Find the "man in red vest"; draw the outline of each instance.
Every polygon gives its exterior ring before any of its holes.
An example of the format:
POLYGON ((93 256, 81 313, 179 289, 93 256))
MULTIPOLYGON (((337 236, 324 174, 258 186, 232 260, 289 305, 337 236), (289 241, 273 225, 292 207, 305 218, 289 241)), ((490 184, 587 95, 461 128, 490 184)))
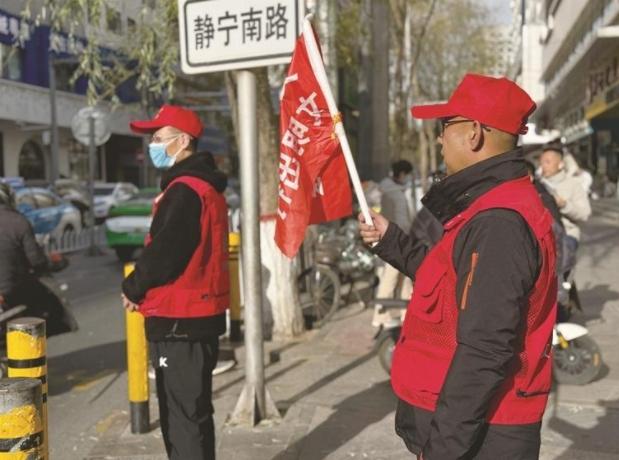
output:
POLYGON ((486 460, 533 460, 539 457, 541 422, 551 385, 551 336, 556 314, 555 246, 551 227, 552 219, 527 176, 527 170, 521 150, 516 147, 518 136, 526 132, 526 122, 536 105, 526 93, 509 79, 467 74, 446 104, 413 107, 412 114, 418 118, 435 118, 441 121, 440 142, 448 176, 432 187, 423 199, 424 205, 443 226, 443 235, 430 248, 420 239, 408 235, 378 214, 373 214, 373 226, 366 225, 361 217, 361 233, 366 243, 377 243, 375 250, 380 257, 414 280, 414 291, 394 354, 391 375, 393 389, 399 399, 396 415, 396 431, 411 452, 425 460, 481 459, 486 460))
POLYGON ((132 130, 139 133, 152 133, 152 141, 149 145, 149 155, 155 167, 162 170, 161 185, 162 192, 155 200, 151 228, 142 254, 136 264, 134 272, 124 280, 122 287, 125 308, 141 312, 145 317, 146 334, 155 371, 162 433, 169 459, 177 460, 210 460, 215 458, 215 447, 212 398, 212 371, 217 362, 219 344, 218 337, 226 331, 225 312, 229 305, 228 242, 228 222, 226 202, 222 194, 226 186, 226 177, 217 170, 211 157, 196 153, 196 146, 203 129, 200 119, 194 112, 177 106, 164 105, 152 120, 131 122, 132 130))

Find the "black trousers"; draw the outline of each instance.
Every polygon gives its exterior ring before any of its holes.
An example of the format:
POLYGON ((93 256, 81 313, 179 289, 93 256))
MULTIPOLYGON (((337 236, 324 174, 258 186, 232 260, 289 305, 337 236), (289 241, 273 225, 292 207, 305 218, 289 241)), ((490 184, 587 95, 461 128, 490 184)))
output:
POLYGON ((218 336, 197 341, 164 341, 150 342, 151 359, 156 372, 157 393, 160 412, 161 429, 168 457, 172 460, 215 460, 215 440, 212 398, 212 371, 216 365, 219 347, 218 336))

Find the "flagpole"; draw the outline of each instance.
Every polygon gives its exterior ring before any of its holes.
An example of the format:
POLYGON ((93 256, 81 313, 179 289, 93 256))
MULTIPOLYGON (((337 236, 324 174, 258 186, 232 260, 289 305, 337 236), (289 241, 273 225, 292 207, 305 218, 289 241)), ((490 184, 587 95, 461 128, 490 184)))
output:
POLYGON ((303 34, 310 63, 315 76, 325 98, 334 123, 334 129, 342 148, 349 175, 352 181, 354 190, 366 223, 372 224, 372 220, 366 198, 364 194, 358 173, 346 135, 341 116, 331 90, 329 82, 321 55, 314 34, 310 20, 312 15, 305 16, 303 27, 303 34))

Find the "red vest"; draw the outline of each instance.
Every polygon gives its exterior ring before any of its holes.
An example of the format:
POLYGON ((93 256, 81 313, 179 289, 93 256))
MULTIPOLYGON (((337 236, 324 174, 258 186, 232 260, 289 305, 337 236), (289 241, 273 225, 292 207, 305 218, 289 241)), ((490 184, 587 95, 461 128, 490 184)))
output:
MULTIPOLYGON (((174 281, 162 286, 150 289, 140 307, 140 312, 145 316, 152 316, 176 318, 187 318, 213 316, 224 313, 229 305, 228 237, 228 224, 227 207, 224 197, 205 181, 194 177, 184 176, 172 181, 163 193, 154 201, 153 216, 157 213, 158 205, 165 192, 176 183, 184 183, 198 194, 202 203, 201 226, 201 239, 184 272, 174 281)), ((146 245, 150 244, 151 236, 147 236, 146 245)))
MULTIPOLYGON (((459 310, 456 299, 456 284, 457 278, 452 259, 454 243, 461 229, 478 213, 493 208, 502 208, 516 211, 523 217, 536 237, 542 262, 538 278, 528 300, 526 311, 526 325, 520 350, 509 375, 497 393, 487 416, 487 422, 497 424, 526 424, 541 421, 551 385, 551 338, 556 316, 557 287, 556 283, 554 238, 551 227, 552 218, 543 206, 533 185, 526 177, 504 183, 492 189, 477 199, 464 211, 453 218, 444 225, 445 235, 428 254, 416 272, 414 293, 408 308, 400 337, 394 352, 391 378, 393 388, 398 397, 410 404, 430 411, 434 410, 456 348, 456 333, 459 310)), ((472 260, 472 270, 476 261, 472 260)))

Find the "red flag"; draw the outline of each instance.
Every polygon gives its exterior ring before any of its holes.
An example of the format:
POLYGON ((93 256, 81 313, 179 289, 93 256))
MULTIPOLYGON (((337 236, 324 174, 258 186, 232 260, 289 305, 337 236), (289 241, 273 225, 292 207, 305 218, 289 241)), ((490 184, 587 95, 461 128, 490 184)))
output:
POLYGON ((304 238, 307 226, 348 216, 352 213, 352 197, 347 170, 341 147, 334 131, 334 123, 324 96, 310 64, 303 34, 298 40, 284 85, 280 105, 280 133, 279 196, 275 240, 278 246, 285 255, 291 258, 295 256, 304 238))

